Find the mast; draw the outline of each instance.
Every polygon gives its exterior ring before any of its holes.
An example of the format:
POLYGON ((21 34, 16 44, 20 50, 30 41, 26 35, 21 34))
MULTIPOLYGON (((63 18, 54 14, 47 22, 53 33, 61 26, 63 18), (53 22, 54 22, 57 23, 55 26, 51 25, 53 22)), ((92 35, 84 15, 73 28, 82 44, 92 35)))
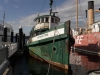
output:
POLYGON ((50 5, 49 3, 50 7, 50 11, 49 22, 49 30, 51 27, 51 19, 52 7, 53 0, 50 0, 50 5))
POLYGON ((4 27, 4 22, 5 16, 5 12, 4 10, 3 21, 3 25, 4 27))
POLYGON ((78 30, 78 0, 76 0, 76 30, 78 30))
POLYGON ((52 12, 52 6, 53 0, 50 0, 50 5, 49 3, 50 7, 50 16, 52 12))

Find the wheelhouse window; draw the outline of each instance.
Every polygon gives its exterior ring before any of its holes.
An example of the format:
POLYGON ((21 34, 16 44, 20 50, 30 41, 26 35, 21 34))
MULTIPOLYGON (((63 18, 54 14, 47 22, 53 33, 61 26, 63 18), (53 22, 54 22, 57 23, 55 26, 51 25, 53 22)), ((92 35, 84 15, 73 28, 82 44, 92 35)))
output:
POLYGON ((41 22, 44 22, 44 18, 41 18, 41 22))
POLYGON ((53 24, 54 22, 54 18, 52 16, 51 21, 53 24))
POLYGON ((46 21, 44 22, 49 22, 49 18, 47 17, 46 16, 46 21))
POLYGON ((38 23, 40 23, 40 17, 38 20, 38 23))
POLYGON ((37 24, 37 20, 36 19, 35 24, 37 24))
POLYGON ((56 17, 55 19, 55 23, 58 23, 58 19, 56 17))
POLYGON ((38 24, 38 18, 36 21, 36 24, 38 24))

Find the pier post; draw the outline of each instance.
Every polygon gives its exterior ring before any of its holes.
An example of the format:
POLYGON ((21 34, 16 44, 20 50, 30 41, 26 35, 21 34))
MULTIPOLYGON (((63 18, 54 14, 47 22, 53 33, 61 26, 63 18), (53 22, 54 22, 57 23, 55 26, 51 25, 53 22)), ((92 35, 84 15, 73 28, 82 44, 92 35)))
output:
POLYGON ((3 35, 4 33, 3 38, 3 42, 7 42, 7 28, 8 27, 4 26, 3 35))
POLYGON ((16 37, 18 36, 16 32, 15 39, 15 41, 16 43, 18 38, 16 37))
POLYGON ((23 46, 25 46, 25 34, 23 34, 23 46))
POLYGON ((71 67, 69 61, 70 63, 70 52, 71 48, 70 41, 70 23, 71 23, 69 19, 68 21, 66 21, 65 25, 66 23, 66 32, 68 36, 67 44, 67 48, 66 48, 68 52, 68 75, 72 75, 72 72, 71 67))
POLYGON ((19 28, 19 49, 22 49, 23 43, 23 30, 21 26, 19 28))
POLYGON ((13 34, 14 34, 12 30, 11 32, 11 42, 13 42, 13 34))

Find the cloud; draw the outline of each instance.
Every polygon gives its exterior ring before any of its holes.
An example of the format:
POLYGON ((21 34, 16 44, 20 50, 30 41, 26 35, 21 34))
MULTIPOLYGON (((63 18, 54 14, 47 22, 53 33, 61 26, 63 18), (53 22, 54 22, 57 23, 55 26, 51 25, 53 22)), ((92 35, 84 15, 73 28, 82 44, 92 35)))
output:
POLYGON ((32 1, 30 0, 13 0, 17 2, 28 1, 32 1))
POLYGON ((13 6, 16 8, 18 8, 18 6, 16 5, 13 6))
MULTIPOLYGON (((76 25, 76 9, 75 2, 72 1, 74 0, 68 0, 66 1, 61 5, 56 8, 59 13, 58 12, 58 16, 59 16, 61 21, 59 22, 62 23, 63 23, 68 20, 71 20, 71 26, 73 29, 76 25)), ((31 30, 34 25, 34 21, 33 23, 34 18, 38 15, 37 14, 33 14, 28 16, 22 17, 20 19, 9 22, 10 24, 11 22, 11 26, 12 24, 15 31, 16 32, 17 31, 19 26, 22 26, 24 31, 26 34, 27 35, 29 35, 29 31, 31 30)), ((79 23, 78 21, 79 24, 77 25, 84 27, 86 27, 86 23, 85 10, 89 9, 88 8, 88 0, 86 1, 82 1, 79 6, 79 14, 78 19, 79 17, 79 23)), ((96 2, 98 3, 95 3, 95 9, 99 8, 100 6, 100 2, 96 2)), ((46 16, 47 12, 49 15, 49 12, 45 11, 46 12, 42 12, 41 15, 45 14, 46 16)), ((100 14, 95 14, 97 19, 99 18, 100 19, 98 15, 100 14)), ((20 0, 15 0, 18 1, 20 0)))

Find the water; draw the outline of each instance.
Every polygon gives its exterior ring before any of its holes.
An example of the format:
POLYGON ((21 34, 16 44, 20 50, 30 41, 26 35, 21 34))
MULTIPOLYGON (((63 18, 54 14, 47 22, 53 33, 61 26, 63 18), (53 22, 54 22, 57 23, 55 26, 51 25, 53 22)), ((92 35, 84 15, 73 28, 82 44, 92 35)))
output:
MULTIPOLYGON (((12 69, 13 72, 11 73, 14 75, 47 75, 49 64, 42 62, 38 60, 37 60, 30 56, 29 57, 21 56, 14 56, 10 58, 12 69)), ((66 74, 62 71, 60 71, 54 68, 50 68, 49 73, 49 75, 68 75, 66 74)))
MULTIPOLYGON (((49 64, 45 63, 42 62, 32 58, 31 56, 29 59, 29 65, 30 73, 33 75, 47 75, 48 70, 49 66, 49 64)), ((62 71, 58 71, 58 70, 54 68, 50 68, 49 73, 49 75, 68 75, 66 74, 62 71)))

